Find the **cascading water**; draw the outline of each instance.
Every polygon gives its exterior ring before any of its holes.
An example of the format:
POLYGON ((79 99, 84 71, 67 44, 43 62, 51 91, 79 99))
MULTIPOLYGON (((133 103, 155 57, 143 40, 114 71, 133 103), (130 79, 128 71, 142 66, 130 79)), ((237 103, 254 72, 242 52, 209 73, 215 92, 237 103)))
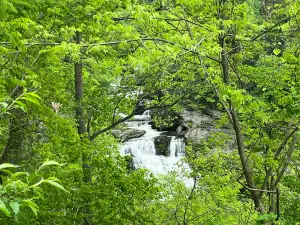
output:
POLYGON ((149 110, 142 115, 134 116, 134 121, 129 121, 125 122, 129 128, 141 129, 145 131, 145 133, 142 137, 138 138, 131 139, 125 143, 121 148, 121 155, 132 155, 133 164, 134 168, 145 168, 152 172, 153 174, 157 175, 162 174, 166 174, 172 171, 178 171, 179 169, 177 164, 184 155, 184 143, 183 138, 177 138, 173 136, 170 141, 169 146, 169 156, 159 155, 158 156, 155 147, 154 139, 163 133, 153 129, 148 123, 151 119, 149 110))

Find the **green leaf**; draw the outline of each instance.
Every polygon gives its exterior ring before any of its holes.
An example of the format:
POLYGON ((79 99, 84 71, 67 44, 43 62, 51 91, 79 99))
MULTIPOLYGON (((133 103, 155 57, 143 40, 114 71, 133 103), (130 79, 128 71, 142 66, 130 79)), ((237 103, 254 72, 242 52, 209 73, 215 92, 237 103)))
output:
POLYGON ((0 211, 2 211, 6 216, 10 217, 11 215, 11 213, 7 208, 5 204, 1 199, 0 201, 0 211))
POLYGON ((1 171, 6 173, 9 174, 13 174, 13 172, 7 169, 1 169, 1 171))
POLYGON ((223 95, 222 98, 222 100, 226 102, 227 100, 228 98, 229 100, 229 96, 227 95, 223 95))
POLYGON ((31 102, 37 105, 40 105, 40 103, 37 99, 30 96, 25 96, 18 98, 26 101, 31 102))
POLYGON ((5 102, 0 102, 0 104, 3 108, 7 108, 8 104, 5 102))
POLYGON ((114 75, 119 75, 122 71, 122 66, 118 66, 114 68, 114 75))
POLYGON ((42 182, 50 184, 66 192, 68 192, 63 186, 56 182, 52 180, 51 180, 47 179, 49 180, 45 180, 42 182))
POLYGON ((28 92, 30 93, 25 93, 28 95, 33 97, 37 99, 41 99, 39 95, 38 95, 34 92, 28 92))
POLYGON ((273 50, 273 52, 276 56, 280 54, 281 52, 281 50, 276 48, 276 49, 273 50))
POLYGON ((8 163, 2 163, 4 164, 0 164, 0 170, 7 168, 17 168, 18 166, 8 163))
POLYGON ((215 102, 215 99, 210 97, 208 97, 205 99, 209 102, 215 102))
POLYGON ((15 173, 11 176, 15 178, 15 177, 22 176, 24 175, 29 176, 29 173, 25 172, 16 172, 18 173, 15 173))
POLYGON ((42 178, 40 181, 30 186, 29 188, 33 188, 39 186, 42 182, 43 184, 44 179, 42 178))
POLYGON ((19 212, 20 204, 19 203, 14 201, 15 202, 11 202, 10 204, 10 208, 11 207, 15 215, 17 215, 19 212))
POLYGON ((25 202, 28 207, 32 210, 35 215, 36 217, 37 215, 37 213, 39 208, 36 203, 35 203, 31 200, 23 200, 23 202, 25 202))
POLYGON ((53 165, 61 166, 65 164, 61 164, 55 161, 51 160, 44 162, 39 168, 37 171, 37 172, 43 168, 43 167, 53 165))
POLYGON ((27 108, 26 104, 21 101, 16 101, 15 104, 16 102, 16 107, 20 108, 21 109, 25 112, 27 112, 27 108))

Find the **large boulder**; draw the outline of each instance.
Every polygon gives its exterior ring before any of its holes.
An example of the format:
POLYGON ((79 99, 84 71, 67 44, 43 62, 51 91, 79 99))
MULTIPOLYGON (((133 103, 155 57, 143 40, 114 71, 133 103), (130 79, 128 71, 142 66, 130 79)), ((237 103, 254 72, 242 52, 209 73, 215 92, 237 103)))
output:
POLYGON ((212 110, 208 112, 206 112, 184 111, 181 115, 182 119, 181 124, 177 129, 177 131, 179 135, 183 135, 187 140, 194 144, 199 144, 204 140, 210 137, 212 133, 216 133, 220 132, 230 134, 232 133, 232 130, 225 127, 221 128, 217 128, 216 125, 221 116, 221 112, 216 110, 212 110))
POLYGON ((161 135, 154 138, 154 142, 156 153, 156 155, 169 156, 170 156, 170 143, 172 138, 170 137, 161 135))
POLYGON ((182 119, 181 124, 177 129, 178 134, 183 135, 189 141, 195 144, 197 143, 201 143, 202 140, 207 138, 210 136, 210 132, 214 126, 214 118, 211 116, 200 112, 190 111, 184 111, 181 115, 182 119))
POLYGON ((129 139, 142 137, 146 132, 145 130, 130 128, 123 128, 125 129, 117 130, 113 130, 112 133, 113 136, 118 139, 122 142, 125 142, 129 140, 129 139))

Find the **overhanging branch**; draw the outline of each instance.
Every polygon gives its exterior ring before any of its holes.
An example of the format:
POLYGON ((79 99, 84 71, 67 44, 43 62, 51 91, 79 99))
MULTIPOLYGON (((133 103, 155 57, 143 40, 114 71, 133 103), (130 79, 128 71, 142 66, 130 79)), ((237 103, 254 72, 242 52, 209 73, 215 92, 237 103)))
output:
POLYGON ((280 21, 275 24, 266 30, 262 32, 253 38, 252 37, 251 41, 255 41, 256 40, 263 35, 269 32, 270 31, 283 23, 287 22, 291 19, 296 17, 296 15, 300 12, 298 11, 295 15, 291 16, 280 21))
POLYGON ((176 105, 180 100, 181 99, 179 99, 174 102, 170 104, 162 105, 157 105, 146 108, 142 110, 136 110, 138 109, 133 110, 133 112, 127 116, 120 119, 108 126, 100 130, 93 133, 89 138, 90 140, 94 140, 97 136, 106 132, 115 127, 121 123, 122 123, 130 119, 135 115, 144 111, 144 110, 148 110, 160 108, 169 107, 176 105))
MULTIPOLYGON (((200 52, 185 47, 180 45, 179 44, 165 39, 159 38, 149 38, 145 37, 145 38, 136 39, 122 40, 107 42, 98 43, 90 44, 81 44, 81 47, 85 47, 90 48, 98 46, 102 46, 117 45, 123 43, 127 43, 138 42, 142 41, 143 42, 145 41, 160 42, 180 47, 183 50, 188 51, 194 54, 199 55, 200 55, 200 52)), ((24 43, 24 45, 28 47, 33 46, 59 46, 62 44, 59 42, 31 42, 27 43, 24 43)), ((205 57, 220 63, 220 60, 211 56, 207 55, 205 55, 205 57)), ((0 42, 0 45, 11 45, 11 42, 0 42)))

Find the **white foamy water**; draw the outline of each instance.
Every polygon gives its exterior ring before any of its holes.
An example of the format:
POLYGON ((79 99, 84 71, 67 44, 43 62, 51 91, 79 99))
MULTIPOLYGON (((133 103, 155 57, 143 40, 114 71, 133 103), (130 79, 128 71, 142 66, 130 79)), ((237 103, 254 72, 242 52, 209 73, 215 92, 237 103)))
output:
POLYGON ((142 137, 138 138, 131 139, 122 145, 121 150, 121 155, 131 155, 133 158, 133 163, 135 168, 145 168, 152 172, 152 173, 156 175, 165 174, 172 171, 179 171, 179 167, 177 164, 184 155, 184 142, 182 138, 177 138, 173 136, 170 142, 170 156, 156 155, 156 152, 154 142, 154 138, 160 135, 163 133, 151 128, 151 125, 147 124, 148 121, 144 121, 144 124, 139 121, 127 121, 127 126, 137 129, 145 130, 146 132, 142 137))

